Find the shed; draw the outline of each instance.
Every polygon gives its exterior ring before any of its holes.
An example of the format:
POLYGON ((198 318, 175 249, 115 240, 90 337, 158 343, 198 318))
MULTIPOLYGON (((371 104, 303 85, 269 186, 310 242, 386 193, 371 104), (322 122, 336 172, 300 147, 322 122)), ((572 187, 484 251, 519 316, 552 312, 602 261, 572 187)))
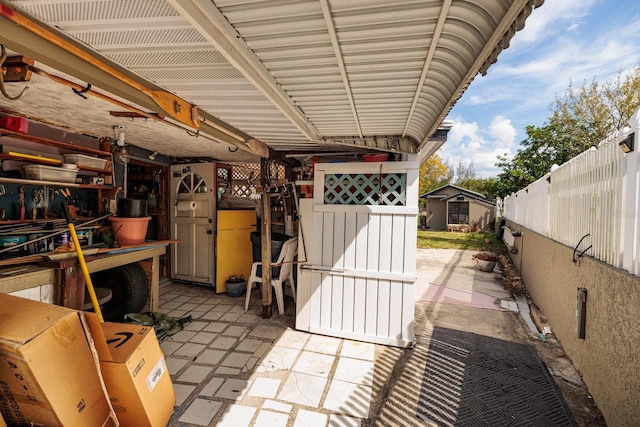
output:
POLYGON ((434 231, 457 230, 468 227, 469 230, 485 230, 494 222, 495 212, 495 203, 490 201, 482 194, 450 184, 449 184, 423 194, 419 197, 426 199, 427 228, 434 231))

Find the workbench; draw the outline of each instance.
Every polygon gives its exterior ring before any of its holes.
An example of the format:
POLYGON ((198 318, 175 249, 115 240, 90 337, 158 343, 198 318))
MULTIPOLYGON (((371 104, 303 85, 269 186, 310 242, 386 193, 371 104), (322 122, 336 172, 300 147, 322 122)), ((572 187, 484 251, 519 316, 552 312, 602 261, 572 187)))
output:
MULTIPOLYGON (((70 257, 60 260, 42 261, 38 263, 4 268, 0 270, 0 293, 9 293, 49 284, 54 284, 54 304, 81 310, 84 304, 85 288, 85 281, 77 257, 70 257)), ((159 264, 160 256, 166 254, 166 249, 170 241, 158 241, 131 248, 123 247, 106 253, 84 256, 90 274, 96 272, 144 260, 151 260, 151 278, 150 285, 151 311, 157 311, 159 298, 159 264)))

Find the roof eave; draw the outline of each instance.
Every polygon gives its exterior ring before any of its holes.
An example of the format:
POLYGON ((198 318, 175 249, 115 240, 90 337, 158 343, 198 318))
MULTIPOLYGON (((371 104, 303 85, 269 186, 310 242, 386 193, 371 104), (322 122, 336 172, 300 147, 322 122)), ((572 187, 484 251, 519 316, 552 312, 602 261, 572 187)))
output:
MULTIPOLYGON (((464 93, 478 73, 486 75, 488 68, 495 63, 500 52, 508 47, 511 39, 516 32, 524 28, 525 22, 527 18, 531 13, 533 9, 542 5, 545 0, 515 0, 504 18, 496 28, 493 35, 475 61, 448 102, 448 107, 443 110, 418 146, 420 153, 429 144, 431 135, 435 132, 458 100, 464 93)), ((430 155, 436 151, 427 148, 426 152, 430 155)), ((426 159, 428 156, 423 157, 421 156, 422 160, 426 159)))

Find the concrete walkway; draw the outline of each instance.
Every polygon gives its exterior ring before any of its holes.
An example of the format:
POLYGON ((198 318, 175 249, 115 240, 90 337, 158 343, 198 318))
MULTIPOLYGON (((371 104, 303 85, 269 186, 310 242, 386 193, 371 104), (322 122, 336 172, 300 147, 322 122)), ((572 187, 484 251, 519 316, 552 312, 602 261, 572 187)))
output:
POLYGON ((578 425, 585 425, 599 415, 579 378, 557 345, 541 342, 538 336, 528 330, 518 314, 503 308, 492 302, 511 297, 497 282, 495 273, 484 273, 475 269, 471 251, 437 250, 418 250, 418 280, 416 284, 416 327, 417 343, 414 349, 401 349, 304 333, 293 329, 295 323, 293 301, 288 297, 286 313, 267 320, 260 318, 261 308, 256 291, 248 313, 244 313, 244 298, 231 298, 224 294, 215 294, 211 288, 170 282, 161 285, 160 310, 175 318, 191 314, 194 320, 184 330, 161 343, 174 384, 178 404, 169 424, 173 426, 362 426, 422 426, 426 423, 418 417, 419 399, 433 331, 436 327, 460 330, 517 343, 533 345, 545 361, 563 393, 578 425))

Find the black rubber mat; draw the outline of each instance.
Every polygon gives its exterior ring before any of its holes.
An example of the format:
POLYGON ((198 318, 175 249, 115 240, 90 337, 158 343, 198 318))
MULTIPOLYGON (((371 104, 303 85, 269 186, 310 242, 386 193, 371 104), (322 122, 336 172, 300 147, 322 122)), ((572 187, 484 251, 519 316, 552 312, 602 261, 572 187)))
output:
POLYGON ((421 419, 442 426, 576 426, 561 394, 543 362, 532 347, 462 331, 436 327, 431 338, 424 377, 421 388, 417 416, 421 419))

